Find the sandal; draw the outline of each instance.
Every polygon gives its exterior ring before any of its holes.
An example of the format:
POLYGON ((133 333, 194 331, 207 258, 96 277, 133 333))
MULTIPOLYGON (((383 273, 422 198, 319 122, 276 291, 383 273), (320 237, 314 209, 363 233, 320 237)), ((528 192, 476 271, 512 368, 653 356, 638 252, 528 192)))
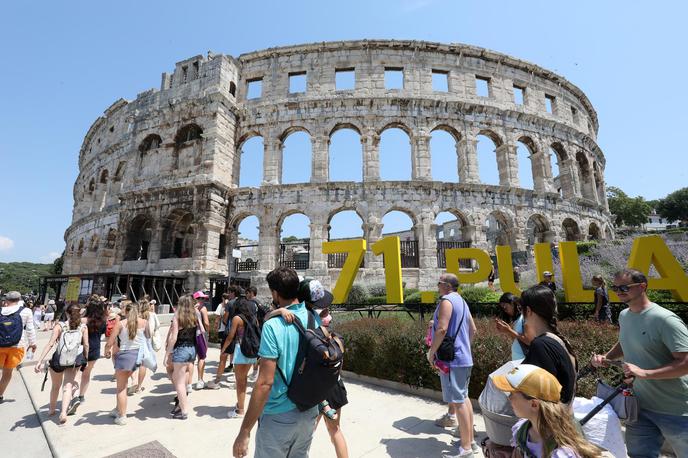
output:
POLYGON ((188 414, 182 412, 181 409, 180 410, 174 413, 172 418, 175 419, 185 420, 188 418, 188 414))
POLYGON ((227 415, 228 418, 241 418, 245 415, 243 413, 239 413, 239 410, 237 406, 235 404, 234 408, 229 411, 227 415))

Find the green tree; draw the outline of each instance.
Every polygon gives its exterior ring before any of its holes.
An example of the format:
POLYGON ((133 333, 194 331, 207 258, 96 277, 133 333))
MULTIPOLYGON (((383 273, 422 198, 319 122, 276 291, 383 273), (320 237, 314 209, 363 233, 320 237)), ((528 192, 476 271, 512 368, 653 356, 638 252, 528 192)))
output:
POLYGON ((672 192, 663 199, 660 200, 657 210, 660 216, 670 221, 684 221, 688 220, 688 187, 672 192))
POLYGON ((631 226, 640 226, 648 221, 648 217, 652 210, 651 206, 640 196, 632 198, 630 197, 620 189, 616 187, 608 187, 607 194, 610 212, 614 215, 615 225, 620 226, 624 225, 631 226))
POLYGON ((287 243, 296 242, 300 240, 298 237, 294 236, 289 236, 282 238, 282 242, 287 243))
POLYGON ((64 259, 64 251, 63 251, 60 257, 55 259, 53 263, 52 273, 56 275, 58 275, 62 274, 64 259))

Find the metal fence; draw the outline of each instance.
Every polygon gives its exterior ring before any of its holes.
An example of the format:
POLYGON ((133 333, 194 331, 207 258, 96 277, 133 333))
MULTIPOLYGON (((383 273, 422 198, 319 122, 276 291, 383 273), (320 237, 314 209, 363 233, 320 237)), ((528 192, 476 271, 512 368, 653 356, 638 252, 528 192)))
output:
POLYGON ((305 270, 309 268, 310 254, 310 246, 309 242, 290 242, 288 243, 280 243, 279 266, 289 267, 295 270, 305 270))
POLYGON ((401 268, 418 268, 419 266, 418 241, 414 240, 409 240, 407 241, 400 241, 401 261, 401 268))
MULTIPOLYGON (((445 252, 447 249, 462 248, 470 248, 472 242, 468 241, 437 241, 437 267, 442 268, 446 268, 446 257, 445 252)), ((459 264, 460 268, 468 269, 472 269, 472 264, 470 259, 460 259, 459 264)))

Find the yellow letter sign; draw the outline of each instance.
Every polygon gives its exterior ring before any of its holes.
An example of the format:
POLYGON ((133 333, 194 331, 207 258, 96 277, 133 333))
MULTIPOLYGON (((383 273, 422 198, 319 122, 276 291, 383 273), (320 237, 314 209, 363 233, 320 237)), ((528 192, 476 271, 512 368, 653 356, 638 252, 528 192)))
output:
POLYGON ((453 248, 445 250, 446 266, 447 272, 455 274, 458 278, 460 284, 473 284, 486 281, 492 268, 492 262, 487 252, 481 249, 475 248, 453 248), (474 259, 478 264, 478 269, 473 272, 460 272, 459 259, 474 259))
POLYGON ((334 297, 333 304, 343 304, 347 299, 366 250, 366 242, 363 238, 354 240, 333 241, 323 242, 323 254, 340 253, 348 253, 347 257, 335 286, 332 292, 334 297))
POLYGON ((688 277, 677 260, 672 254, 660 236, 637 237, 634 241, 628 263, 629 267, 643 272, 647 275, 652 264, 661 276, 661 278, 648 278, 648 289, 670 290, 677 301, 688 301, 688 277))
POLYGON ((401 263, 400 242, 399 236, 391 236, 379 240, 371 246, 372 250, 375 255, 384 254, 385 281, 386 286, 386 298, 388 303, 403 303, 403 293, 401 263))

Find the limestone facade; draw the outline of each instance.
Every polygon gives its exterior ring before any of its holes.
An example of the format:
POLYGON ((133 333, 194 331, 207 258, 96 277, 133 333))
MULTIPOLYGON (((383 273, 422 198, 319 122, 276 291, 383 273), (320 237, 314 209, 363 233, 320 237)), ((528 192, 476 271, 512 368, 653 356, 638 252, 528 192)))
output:
MULTIPOLYGON (((404 280, 409 286, 432 287, 440 271, 437 260, 436 215, 447 210, 457 216, 463 242, 490 250, 495 243, 511 245, 514 251, 527 252, 534 242, 613 237, 604 184, 605 157, 595 141, 598 128, 596 112, 583 92, 559 75, 519 59, 473 46, 409 41, 360 41, 321 43, 269 49, 234 57, 223 55, 196 56, 178 63, 172 73, 163 73, 160 89, 141 92, 134 101, 117 100, 89 129, 79 155, 79 175, 75 183, 72 225, 65 231, 66 251, 64 271, 69 274, 107 272, 185 275, 188 289, 203 287, 212 276, 245 276, 262 288, 264 275, 280 262, 280 226, 287 216, 300 212, 310 219, 310 255, 304 274, 322 279, 326 286, 332 286, 339 272, 321 252, 333 216, 340 211, 353 210, 360 216, 369 246, 381 237, 383 216, 394 209, 410 215, 417 242, 418 267, 404 269, 404 280), (331 136, 341 128, 353 129, 361 138, 362 182, 334 182, 329 179, 329 147, 331 136), (412 168, 410 181, 381 181, 380 177, 380 136, 388 128, 400 128, 409 135, 412 168), (300 130, 309 134, 313 151, 309 183, 282 184, 283 144, 289 135, 300 130), (434 130, 448 131, 456 142, 458 183, 432 181, 430 137, 434 130), (258 217, 260 237, 255 270, 235 273, 230 251, 238 244, 237 229, 244 217, 258 217), (258 187, 239 187, 243 143, 259 135, 264 145, 262 184, 258 187), (480 134, 494 141, 499 185, 480 184, 476 143, 480 134), (535 189, 522 189, 518 178, 517 141, 528 147, 535 189), (386 89, 385 71, 402 71, 402 88, 386 89), (353 88, 341 90, 336 83, 340 71, 353 76, 353 88), (290 78, 298 76, 306 81, 304 92, 290 93, 290 78), (446 90, 433 90, 433 78, 439 75, 446 83, 446 90), (487 94, 477 94, 478 82, 487 86, 487 94), (553 176, 551 163, 556 159, 560 175, 553 176)), ((383 282, 382 259, 369 252, 359 275, 362 282, 383 282)))

